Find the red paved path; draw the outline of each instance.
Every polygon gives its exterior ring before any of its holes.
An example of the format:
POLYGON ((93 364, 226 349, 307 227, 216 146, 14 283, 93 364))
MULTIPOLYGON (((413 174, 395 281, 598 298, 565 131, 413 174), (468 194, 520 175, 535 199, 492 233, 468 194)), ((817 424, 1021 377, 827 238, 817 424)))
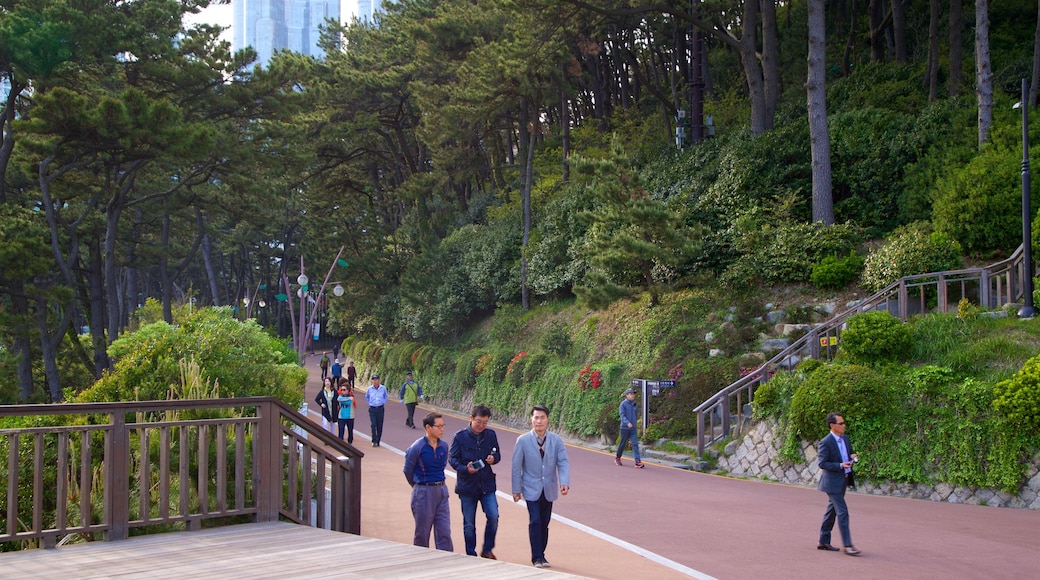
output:
MULTIPOLYGON (((849 494, 853 541, 864 554, 858 558, 815 549, 819 524, 826 502, 825 495, 811 488, 727 478, 649 464, 645 470, 614 466, 611 454, 570 445, 572 492, 555 503, 553 512, 709 576, 720 578, 809 578, 823 574, 854 578, 1040 578, 1040 512, 849 494)), ((548 554, 550 561, 566 559, 563 571, 605 578, 631 578, 633 573, 644 572, 657 578, 680 575, 641 558, 634 561, 619 554, 623 549, 603 542, 581 553, 553 541, 562 534, 562 523, 553 523, 548 554), (616 558, 618 567, 608 566, 616 558)), ((367 469, 362 505, 369 506, 388 501, 407 505, 408 490, 400 471, 401 458, 388 448, 375 449, 361 436, 354 443, 367 454, 363 462, 391 480, 372 487, 367 469), (393 498, 372 498, 373 494, 387 495, 387 488, 395 489, 393 498)), ((423 433, 404 427, 405 407, 396 400, 397 385, 391 385, 382 443, 403 450, 423 433)), ((517 430, 494 424, 502 447, 503 465, 497 469, 499 490, 509 492, 509 463, 517 430)), ((358 392, 357 432, 369 434, 369 421, 362 391, 358 392)), ((314 357, 306 394, 312 410, 320 374, 314 357)), ((466 425, 465 416, 446 415, 447 438, 466 425)), ((461 516, 453 506, 452 518, 457 552, 462 553, 461 516)), ((515 512, 500 498, 502 520, 526 519, 526 509, 515 512)), ((514 561, 521 562, 527 545, 509 548, 514 561)), ((421 406, 416 412, 416 423, 429 409, 421 406)), ((482 515, 478 515, 478 534, 483 528, 482 515)), ((840 536, 834 531, 835 544, 840 544, 840 536)), ((409 520, 398 523, 408 529, 409 520)))

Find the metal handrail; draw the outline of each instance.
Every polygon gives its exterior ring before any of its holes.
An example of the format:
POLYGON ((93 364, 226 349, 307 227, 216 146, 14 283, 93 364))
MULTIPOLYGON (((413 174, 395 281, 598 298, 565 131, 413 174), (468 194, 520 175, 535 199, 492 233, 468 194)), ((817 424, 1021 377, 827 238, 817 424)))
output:
POLYGON ((754 370, 730 384, 695 408, 697 429, 696 448, 699 456, 703 456, 706 447, 735 434, 749 417, 744 407, 752 402, 755 390, 767 381, 776 371, 793 368, 803 357, 831 359, 836 350, 837 340, 849 316, 875 310, 884 310, 904 321, 914 315, 931 311, 930 301, 934 299, 937 310, 943 313, 955 309, 962 298, 969 298, 985 308, 999 308, 1022 298, 1024 273, 1023 246, 1019 246, 1013 254, 1006 259, 988 266, 905 276, 825 322, 811 328, 808 332, 754 370), (934 286, 934 296, 928 289, 934 286))
POLYGON ((245 517, 257 521, 286 520, 337 531, 360 533, 361 453, 273 397, 251 398, 0 406, 0 491, 7 501, 0 511, 0 542, 18 542, 23 546, 55 547, 62 539, 74 535, 108 541, 126 539, 134 529, 153 531, 173 527, 200 528, 203 522, 245 517))

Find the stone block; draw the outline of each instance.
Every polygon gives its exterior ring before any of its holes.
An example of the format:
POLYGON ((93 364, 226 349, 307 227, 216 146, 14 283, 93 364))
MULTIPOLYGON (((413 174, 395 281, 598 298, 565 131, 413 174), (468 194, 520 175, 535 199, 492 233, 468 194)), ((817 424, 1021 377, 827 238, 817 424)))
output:
POLYGON ((954 487, 948 483, 935 483, 934 493, 940 498, 940 501, 944 501, 948 499, 953 492, 954 487))
POLYGON ((723 451, 724 455, 731 455, 734 453, 741 442, 734 440, 726 444, 723 451))

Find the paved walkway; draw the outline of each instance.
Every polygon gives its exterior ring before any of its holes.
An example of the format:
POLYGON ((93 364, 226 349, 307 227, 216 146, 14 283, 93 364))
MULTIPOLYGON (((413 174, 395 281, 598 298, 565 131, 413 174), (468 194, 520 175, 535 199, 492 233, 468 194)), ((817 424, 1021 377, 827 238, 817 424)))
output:
MULTIPOLYGON (((644 470, 614 466, 611 454, 570 445, 572 492, 555 503, 547 556, 555 571, 606 579, 650 576, 656 578, 809 578, 831 569, 846 578, 1036 578, 1040 546, 1040 512, 852 494, 848 496, 854 542, 864 553, 860 558, 816 550, 817 531, 827 498, 816 489, 707 475, 648 463, 644 470)), ((389 385, 392 401, 388 404, 382 447, 371 448, 364 434, 369 432, 367 412, 360 389, 355 443, 363 452, 362 535, 404 543, 411 542, 412 519, 408 507, 409 489, 401 472, 401 451, 423 433, 404 427, 405 407, 396 401, 396 385, 389 385)), ((529 565, 526 508, 500 496, 501 524, 496 554, 502 560, 529 565)), ((494 424, 502 447, 503 465, 496 469, 500 491, 510 491, 508 463, 518 430, 494 424)), ((455 552, 464 553, 459 503, 453 494, 452 521, 455 552)), ((320 373, 314 356, 306 393, 312 417, 320 373)), ((446 412, 446 438, 466 426, 466 416, 446 412)), ((478 535, 483 531, 482 515, 478 515, 478 535)), ((419 408, 417 418, 430 409, 419 408)))

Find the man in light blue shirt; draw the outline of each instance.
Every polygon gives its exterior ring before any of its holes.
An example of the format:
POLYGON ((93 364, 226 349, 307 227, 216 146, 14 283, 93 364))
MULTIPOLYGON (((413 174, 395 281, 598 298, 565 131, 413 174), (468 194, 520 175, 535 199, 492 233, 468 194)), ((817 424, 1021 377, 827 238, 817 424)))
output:
POLYGON ((372 444, 375 448, 380 446, 381 437, 383 429, 383 424, 385 413, 385 405, 388 400, 388 392, 385 386, 380 385, 380 376, 377 374, 372 374, 372 385, 366 390, 365 397, 369 407, 368 411, 370 419, 371 427, 372 444))

